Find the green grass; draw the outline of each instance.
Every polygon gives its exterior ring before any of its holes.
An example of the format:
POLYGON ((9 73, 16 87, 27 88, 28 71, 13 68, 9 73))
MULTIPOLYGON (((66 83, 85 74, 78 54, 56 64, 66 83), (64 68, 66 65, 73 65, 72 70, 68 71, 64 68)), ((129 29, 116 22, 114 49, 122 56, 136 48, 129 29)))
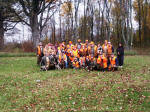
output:
POLYGON ((127 55, 131 56, 138 55, 137 51, 133 50, 125 50, 124 54, 127 56, 127 55))
POLYGON ((86 112, 110 112, 114 111, 121 112, 150 112, 150 56, 126 56, 125 59, 125 63, 124 68, 118 71, 114 72, 100 72, 98 71, 88 72, 84 70, 74 70, 70 69, 62 70, 52 70, 45 72, 40 71, 39 66, 36 65, 36 57, 1 57, 0 60, 0 112, 34 112, 49 112, 54 111, 67 112, 71 111, 86 112))
POLYGON ((37 55, 34 53, 14 53, 4 52, 0 52, 0 57, 35 57, 37 55))

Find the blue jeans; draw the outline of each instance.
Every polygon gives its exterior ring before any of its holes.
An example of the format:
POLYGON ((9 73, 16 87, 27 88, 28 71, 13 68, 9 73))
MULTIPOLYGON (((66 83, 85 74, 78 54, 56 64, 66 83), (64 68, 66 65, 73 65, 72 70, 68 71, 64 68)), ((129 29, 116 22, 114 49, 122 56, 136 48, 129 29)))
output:
POLYGON ((65 61, 65 68, 68 68, 68 63, 69 62, 65 61))

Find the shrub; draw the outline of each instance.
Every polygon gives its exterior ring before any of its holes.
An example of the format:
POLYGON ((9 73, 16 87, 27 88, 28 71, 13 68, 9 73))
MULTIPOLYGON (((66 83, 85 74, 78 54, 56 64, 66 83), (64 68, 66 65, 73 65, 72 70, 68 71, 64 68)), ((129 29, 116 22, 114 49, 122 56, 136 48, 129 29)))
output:
POLYGON ((5 43, 4 49, 1 50, 4 52, 12 52, 15 53, 13 52, 17 53, 22 52, 22 47, 20 46, 23 46, 19 43, 15 42, 10 42, 6 44, 5 43))
POLYGON ((24 41, 22 44, 22 48, 23 52, 33 52, 34 51, 34 47, 32 42, 30 41, 24 41))

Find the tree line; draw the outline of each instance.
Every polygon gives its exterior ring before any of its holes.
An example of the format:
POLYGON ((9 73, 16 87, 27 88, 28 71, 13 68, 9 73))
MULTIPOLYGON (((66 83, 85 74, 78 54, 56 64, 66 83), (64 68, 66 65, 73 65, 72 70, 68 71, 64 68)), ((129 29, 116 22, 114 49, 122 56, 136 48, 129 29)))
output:
POLYGON ((80 39, 84 42, 86 39, 97 42, 101 41, 102 42, 107 39, 117 45, 120 42, 124 43, 127 49, 131 49, 133 46, 144 47, 149 45, 150 41, 150 0, 0 0, 0 48, 4 47, 4 34, 8 31, 14 29, 17 24, 21 23, 28 26, 30 28, 32 36, 31 37, 34 46, 36 46, 38 42, 47 39, 52 43, 60 42, 65 41, 71 40, 75 42, 80 39), (133 24, 134 20, 137 24, 133 24))

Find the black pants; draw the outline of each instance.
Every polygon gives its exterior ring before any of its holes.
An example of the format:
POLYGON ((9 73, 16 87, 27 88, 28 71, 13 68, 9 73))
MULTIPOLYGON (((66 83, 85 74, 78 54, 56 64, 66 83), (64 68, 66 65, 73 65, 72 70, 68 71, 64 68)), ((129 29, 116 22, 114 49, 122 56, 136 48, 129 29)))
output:
POLYGON ((42 56, 37 56, 37 64, 40 65, 42 58, 42 56))
POLYGON ((118 62, 119 66, 123 66, 124 60, 124 55, 120 56, 119 54, 118 56, 118 62))

